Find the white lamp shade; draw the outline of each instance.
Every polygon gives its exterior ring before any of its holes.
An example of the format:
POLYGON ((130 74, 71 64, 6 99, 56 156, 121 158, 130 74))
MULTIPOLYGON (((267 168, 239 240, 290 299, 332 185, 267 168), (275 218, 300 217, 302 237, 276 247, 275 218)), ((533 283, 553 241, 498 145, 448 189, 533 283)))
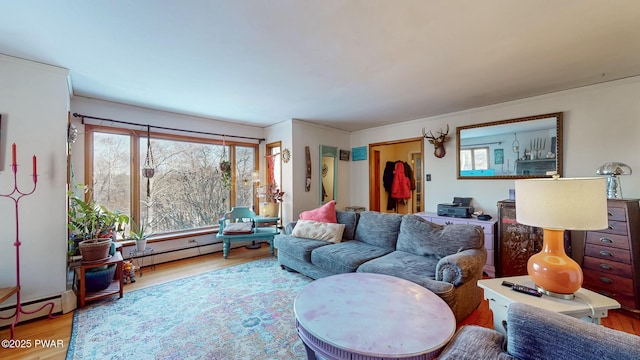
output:
POLYGON ((607 228, 608 224, 606 188, 606 178, 555 178, 553 179, 528 179, 515 181, 516 199, 516 220, 522 224, 550 229, 567 230, 598 230, 607 228))

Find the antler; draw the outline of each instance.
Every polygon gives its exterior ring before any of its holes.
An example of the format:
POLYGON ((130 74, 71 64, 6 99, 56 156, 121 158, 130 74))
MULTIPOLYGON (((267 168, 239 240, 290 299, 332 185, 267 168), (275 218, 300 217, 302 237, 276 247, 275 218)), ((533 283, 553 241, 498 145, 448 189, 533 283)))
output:
POLYGON ((423 126, 422 131, 423 137, 429 139, 435 140, 436 138, 432 133, 430 130, 428 134, 425 132, 425 128, 423 126))
POLYGON ((441 138, 443 136, 447 136, 449 132, 449 126, 447 123, 447 128, 446 133, 443 134, 441 130, 440 129, 440 134, 441 138))

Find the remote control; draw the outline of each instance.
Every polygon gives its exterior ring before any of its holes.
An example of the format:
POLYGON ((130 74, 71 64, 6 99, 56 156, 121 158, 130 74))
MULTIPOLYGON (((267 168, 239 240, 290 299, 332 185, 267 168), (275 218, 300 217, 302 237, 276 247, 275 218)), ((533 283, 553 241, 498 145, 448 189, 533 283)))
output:
POLYGON ((503 281, 502 284, 502 286, 511 287, 509 288, 513 287, 514 283, 509 282, 507 281, 503 281))
POLYGON ((512 290, 533 296, 539 297, 543 296, 541 295, 543 294, 536 289, 521 285, 515 284, 511 287, 512 290))

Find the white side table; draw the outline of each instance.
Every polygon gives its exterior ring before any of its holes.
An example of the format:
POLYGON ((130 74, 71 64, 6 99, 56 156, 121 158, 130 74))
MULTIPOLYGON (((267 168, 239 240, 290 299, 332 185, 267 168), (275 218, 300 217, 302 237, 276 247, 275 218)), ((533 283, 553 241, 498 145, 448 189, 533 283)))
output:
POLYGON ((527 275, 521 276, 478 280, 478 286, 484 289, 484 298, 489 301, 489 306, 493 313, 494 323, 494 329, 507 336, 505 326, 507 318, 507 310, 509 305, 516 302, 524 303, 598 324, 600 324, 600 319, 608 316, 608 310, 620 308, 620 304, 613 299, 583 288, 579 289, 572 300, 565 300, 547 296, 537 297, 517 292, 508 287, 501 285, 503 281, 506 281, 535 288, 534 282, 527 275))

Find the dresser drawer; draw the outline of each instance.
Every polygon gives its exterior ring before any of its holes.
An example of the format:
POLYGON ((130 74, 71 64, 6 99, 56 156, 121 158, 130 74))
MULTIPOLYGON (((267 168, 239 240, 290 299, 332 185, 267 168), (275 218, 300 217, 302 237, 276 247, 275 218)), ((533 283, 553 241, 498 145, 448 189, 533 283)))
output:
POLYGON ((627 236, 623 235, 611 234, 602 232, 588 231, 586 237, 586 242, 587 244, 608 246, 623 249, 629 249, 629 240, 627 236))
POLYGON ((632 278, 633 274, 631 265, 623 263, 617 262, 585 256, 583 263, 583 268, 602 272, 603 273, 621 276, 623 277, 632 278))
POLYGON ((613 234, 627 235, 627 222, 617 221, 608 221, 608 227, 607 229, 599 230, 601 232, 613 234))
POLYGON ((494 263, 494 251, 492 250, 487 250, 487 258, 486 265, 492 266, 496 265, 494 263))
POLYGON ((585 288, 593 291, 605 296, 612 298, 617 301, 623 306, 634 309, 636 308, 636 300, 634 296, 626 293, 622 293, 614 289, 609 288, 585 283, 583 286, 585 288))
POLYGON ((480 226, 483 228, 483 232, 487 235, 493 235, 494 233, 494 229, 495 223, 472 222, 469 222, 467 223, 479 226, 480 226))
POLYGON ((621 221, 625 222, 627 221, 626 212, 624 208, 616 207, 608 207, 608 220, 611 221, 621 221))
POLYGON ((489 250, 493 251, 494 247, 494 235, 489 235, 485 233, 484 238, 484 243, 485 247, 489 252, 489 250))
POLYGON ((584 284, 604 289, 613 293, 619 293, 633 296, 633 281, 632 279, 589 269, 585 269, 583 272, 584 280, 584 284))
POLYGON ((585 246, 584 255, 601 259, 629 264, 631 264, 631 256, 628 250, 614 248, 612 247, 592 245, 585 246))

